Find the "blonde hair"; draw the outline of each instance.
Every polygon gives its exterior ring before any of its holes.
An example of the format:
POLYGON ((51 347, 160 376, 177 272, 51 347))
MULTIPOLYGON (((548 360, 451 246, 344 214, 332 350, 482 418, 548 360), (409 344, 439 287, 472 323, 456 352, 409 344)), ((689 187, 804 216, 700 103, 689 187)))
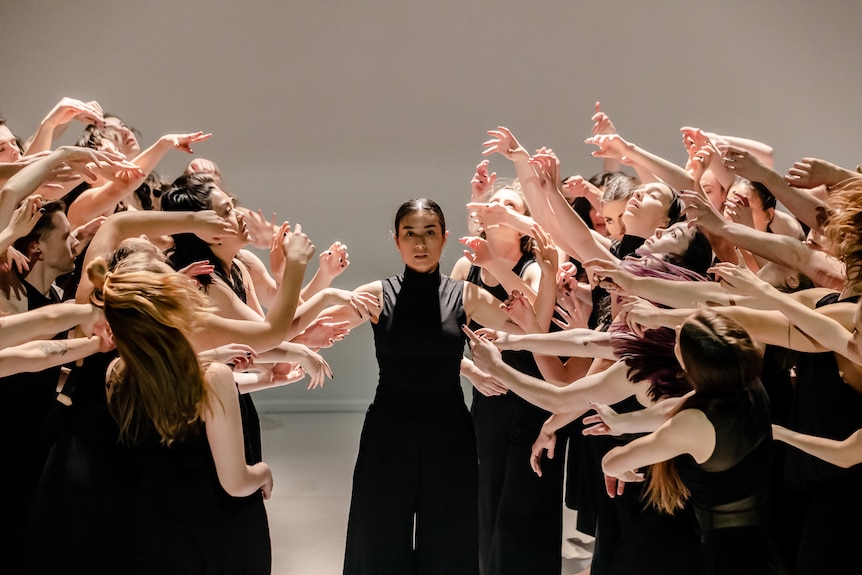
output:
POLYGON ((171 271, 165 264, 144 256, 132 255, 108 272, 105 260, 97 259, 86 270, 97 289, 95 297, 103 305, 120 357, 119 367, 110 377, 108 408, 120 428, 120 440, 127 443, 139 442, 151 426, 158 434, 162 444, 169 445, 184 438, 201 425, 201 416, 207 401, 207 390, 200 362, 187 336, 199 320, 208 302, 189 277, 171 271))

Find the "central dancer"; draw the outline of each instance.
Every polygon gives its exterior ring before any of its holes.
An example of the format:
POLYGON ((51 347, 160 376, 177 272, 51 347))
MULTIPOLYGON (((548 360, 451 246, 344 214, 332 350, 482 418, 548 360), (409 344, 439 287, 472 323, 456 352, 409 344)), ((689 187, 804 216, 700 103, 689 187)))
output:
POLYGON ((448 236, 443 212, 436 202, 423 198, 406 201, 396 212, 393 237, 405 265, 404 273, 359 287, 356 291, 372 293, 380 299, 379 316, 347 305, 324 312, 336 321, 348 318, 353 326, 372 320, 380 379, 374 400, 367 412, 355 468, 344 565, 344 574, 478 574, 477 457, 473 426, 463 398, 459 377, 466 338, 459 327, 472 318, 484 325, 517 330, 493 296, 474 284, 450 279, 440 273, 439 262, 448 236))

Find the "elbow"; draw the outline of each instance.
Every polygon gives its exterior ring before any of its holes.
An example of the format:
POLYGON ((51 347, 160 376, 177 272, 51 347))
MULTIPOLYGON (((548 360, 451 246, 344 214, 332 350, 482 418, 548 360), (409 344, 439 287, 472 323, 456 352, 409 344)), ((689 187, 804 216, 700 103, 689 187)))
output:
POLYGON ((234 476, 230 475, 224 477, 219 474, 219 482, 222 488, 229 496, 238 498, 242 497, 246 497, 252 494, 260 487, 253 484, 249 477, 243 477, 250 474, 244 474, 238 474, 234 476))

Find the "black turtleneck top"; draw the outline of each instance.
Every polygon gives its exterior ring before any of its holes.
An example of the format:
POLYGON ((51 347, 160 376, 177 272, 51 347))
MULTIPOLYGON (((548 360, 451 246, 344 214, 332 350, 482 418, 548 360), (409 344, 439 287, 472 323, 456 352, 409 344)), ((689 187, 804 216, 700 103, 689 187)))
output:
POLYGON ((425 407, 463 405, 463 395, 460 385, 460 364, 466 338, 460 327, 466 323, 466 313, 462 303, 463 283, 440 274, 439 267, 431 273, 421 273, 406 267, 402 274, 382 280, 382 299, 379 320, 373 326, 376 354, 379 367, 379 383, 374 405, 390 405, 398 407, 425 407))

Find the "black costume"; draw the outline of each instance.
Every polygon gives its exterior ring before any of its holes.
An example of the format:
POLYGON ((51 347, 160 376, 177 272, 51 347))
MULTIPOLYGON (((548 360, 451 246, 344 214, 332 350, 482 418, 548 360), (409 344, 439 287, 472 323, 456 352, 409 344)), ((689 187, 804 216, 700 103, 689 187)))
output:
POLYGON ((381 316, 373 327, 380 380, 374 401, 366 414, 354 476, 344 566, 344 574, 404 575, 419 574, 475 575, 478 571, 477 528, 477 469, 475 439, 472 422, 464 404, 459 375, 465 337, 461 329, 467 318, 462 304, 463 284, 440 275, 439 268, 430 274, 420 273, 405 267, 404 274, 382 280, 381 316))
MULTIPOLYGON (((473 392, 472 415, 475 428, 479 463, 479 537, 480 571, 484 574, 525 573, 559 575, 561 566, 563 456, 551 459, 543 456, 541 478, 533 472, 529 462, 532 445, 550 413, 531 404, 510 391, 503 395, 487 397, 474 388, 473 392)), ((502 357, 505 363, 523 373, 541 379, 541 374, 531 353, 526 351, 502 351, 502 357)), ((482 287, 503 302, 508 296, 502 285, 489 286, 481 280, 481 267, 471 266, 466 280, 482 287)), ((512 270, 519 278, 535 260, 532 254, 524 254, 512 270)), ((564 454, 565 440, 564 436, 558 440, 557 450, 564 454)), ((471 329, 482 327, 471 321, 471 329)))
POLYGON ((772 438, 768 399, 765 389, 758 380, 749 389, 738 393, 715 395, 696 394, 683 408, 695 408, 702 411, 715 429, 715 448, 709 459, 698 465, 690 455, 679 456, 675 461, 681 480, 690 491, 690 499, 700 526, 702 547, 702 573, 709 575, 764 575, 784 573, 769 521, 769 489, 772 478, 772 438))
POLYGON ((258 491, 247 497, 231 497, 221 488, 203 423, 196 432, 166 448, 160 444, 159 437, 154 431, 133 448, 136 470, 136 484, 132 499, 133 532, 131 565, 134 573, 159 573, 170 574, 203 573, 270 574, 271 558, 269 532, 262 494, 258 491))
MULTIPOLYGON (((32 554, 37 553, 36 546, 29 545, 25 529, 32 511, 33 498, 38 481, 57 431, 65 406, 55 399, 61 369, 59 366, 36 372, 24 372, 0 378, 0 457, 11 467, 0 475, 0 490, 5 495, 0 517, 0 529, 5 535, 0 540, 0 560, 12 570, 28 565, 32 554)), ((22 278, 22 286, 26 292, 28 312, 61 301, 53 285, 46 296, 22 278)), ((66 337, 64 333, 56 337, 62 339, 66 337)))
MULTIPOLYGON (((798 550, 797 573, 804 575, 818 573, 847 574, 859 572, 857 547, 862 539, 862 463, 843 469, 790 447, 786 452, 785 475, 788 490, 795 494, 801 522, 801 530, 798 550)), ((803 433, 842 441, 862 427, 862 396, 842 379, 834 353, 797 353, 797 379, 788 428, 803 433)), ((817 308, 839 302, 839 295, 835 293, 826 296, 817 302, 817 308)), ((847 302, 858 302, 858 296, 840 301, 847 302)))

